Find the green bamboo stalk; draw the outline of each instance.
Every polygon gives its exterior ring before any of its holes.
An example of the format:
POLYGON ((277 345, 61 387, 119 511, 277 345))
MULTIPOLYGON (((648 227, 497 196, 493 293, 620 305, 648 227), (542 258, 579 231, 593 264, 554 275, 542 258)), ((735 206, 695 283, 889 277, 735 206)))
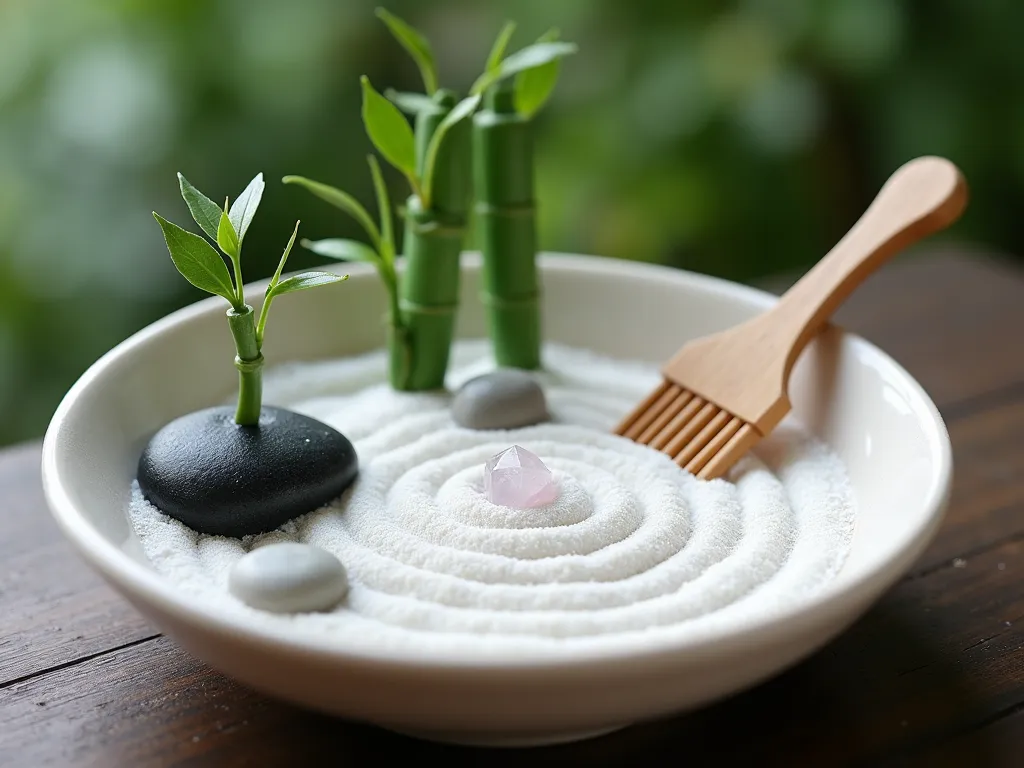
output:
POLYGON ((530 120, 517 111, 514 101, 513 81, 509 77, 488 90, 484 107, 474 117, 472 137, 473 175, 476 200, 474 210, 480 238, 483 263, 481 299, 486 309, 496 362, 501 366, 529 369, 540 369, 542 332, 536 259, 537 246, 532 133, 530 120))
MULTIPOLYGON (((437 88, 436 66, 429 42, 414 28, 384 9, 376 12, 402 46, 411 54, 422 74, 427 95, 390 93, 390 102, 375 91, 366 76, 361 79, 364 95, 362 113, 368 135, 380 154, 408 179, 412 192, 405 210, 406 225, 404 242, 405 272, 400 281, 399 299, 406 356, 397 362, 407 363, 409 375, 400 384, 405 390, 427 390, 443 388, 459 299, 461 254, 471 196, 472 164, 472 127, 466 119, 481 106, 481 96, 503 79, 535 73, 527 83, 528 113, 539 107, 549 91, 558 68, 551 68, 559 58, 575 52, 575 46, 546 38, 503 59, 514 25, 507 23, 500 32, 488 58, 486 71, 474 82, 467 97, 458 102, 453 92, 437 88), (415 133, 411 130, 396 105, 416 113, 415 133)), ((393 352, 392 367, 397 363, 393 352)))
MULTIPOLYGON (((463 120, 451 127, 439 149, 432 182, 429 207, 424 207, 421 198, 415 194, 408 197, 405 215, 406 222, 404 241, 405 271, 400 284, 400 303, 403 329, 408 335, 406 348, 410 350, 409 369, 403 388, 409 390, 429 390, 443 388, 459 300, 460 262, 471 195, 471 132, 467 121, 463 120)), ((434 93, 432 107, 418 112, 415 129, 417 175, 423 179, 429 144, 437 127, 458 101, 455 94, 443 89, 434 93)))
POLYGON ((239 390, 235 422, 242 426, 255 426, 259 422, 262 400, 262 372, 264 361, 257 335, 254 311, 250 305, 244 305, 244 310, 239 312, 232 308, 227 312, 229 326, 236 348, 235 366, 239 374, 239 390))

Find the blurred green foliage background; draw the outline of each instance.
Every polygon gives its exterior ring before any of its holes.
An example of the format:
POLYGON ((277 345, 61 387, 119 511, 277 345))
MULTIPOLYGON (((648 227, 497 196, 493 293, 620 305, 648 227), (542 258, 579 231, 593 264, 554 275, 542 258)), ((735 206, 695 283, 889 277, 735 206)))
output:
MULTIPOLYGON (((742 280, 811 264, 847 229, 894 167, 917 154, 940 153, 960 163, 972 187, 972 205, 955 234, 1024 254, 1024 69, 1020 42, 1024 5, 1016 0, 630 0, 392 0, 387 7, 426 31, 439 58, 443 84, 463 90, 474 79, 504 18, 519 21, 514 50, 554 25, 581 50, 564 64, 556 95, 538 121, 539 201, 543 248, 665 263, 742 280)), ((175 274, 150 211, 189 223, 174 180, 179 170, 214 199, 236 195, 258 170, 268 175, 268 190, 247 242, 246 279, 268 276, 296 217, 306 237, 360 236, 353 223, 302 192, 276 183, 286 172, 313 176, 373 200, 364 158, 370 148, 359 122, 358 75, 365 73, 378 88, 421 89, 416 70, 373 14, 371 0, 0 0, 0 444, 39 435, 66 389, 94 359, 133 331, 201 295, 175 274)), ((317 263, 308 253, 295 253, 291 269, 317 263)), ((392 174, 393 193, 404 198, 401 180, 392 174)))

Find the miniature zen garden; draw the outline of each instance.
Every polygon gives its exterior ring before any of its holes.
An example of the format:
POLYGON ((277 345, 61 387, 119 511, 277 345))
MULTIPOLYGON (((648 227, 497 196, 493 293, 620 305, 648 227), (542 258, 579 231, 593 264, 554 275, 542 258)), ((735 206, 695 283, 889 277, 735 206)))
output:
POLYGON ((353 217, 365 231, 365 240, 299 239, 297 223, 257 311, 242 296, 245 236, 265 192, 261 174, 235 199, 216 203, 179 175, 181 195, 202 234, 192 233, 155 214, 175 266, 190 283, 226 301, 227 326, 236 348, 237 402, 184 415, 156 433, 142 452, 128 515, 154 568, 198 601, 262 624, 339 641, 354 632, 384 645, 418 647, 432 643, 603 643, 629 631, 683 631, 741 615, 772 611, 812 594, 839 571, 849 548, 856 510, 843 465, 822 443, 787 423, 719 480, 700 480, 660 452, 612 433, 616 424, 659 383, 659 369, 650 363, 615 359, 544 340, 537 258, 531 123, 555 87, 560 65, 577 49, 553 32, 511 54, 512 24, 501 30, 481 75, 464 97, 439 86, 429 41, 396 17, 382 10, 378 15, 420 68, 424 93, 381 92, 363 77, 362 119, 375 152, 408 180, 409 197, 400 205, 390 201, 376 154, 367 159, 376 195, 376 217, 361 202, 325 181, 287 175, 280 194, 303 191, 353 217), (345 276, 320 270, 290 276, 284 271, 295 242, 325 259, 372 264, 387 292, 386 347, 357 357, 276 365, 262 356, 264 338, 274 334, 272 304, 309 289, 330 290, 345 302, 345 276), (460 296, 461 252, 471 220, 482 245, 481 296, 460 296), (454 340, 454 323, 459 304, 484 302, 490 338, 454 340), (395 225, 404 220, 401 257, 395 225))

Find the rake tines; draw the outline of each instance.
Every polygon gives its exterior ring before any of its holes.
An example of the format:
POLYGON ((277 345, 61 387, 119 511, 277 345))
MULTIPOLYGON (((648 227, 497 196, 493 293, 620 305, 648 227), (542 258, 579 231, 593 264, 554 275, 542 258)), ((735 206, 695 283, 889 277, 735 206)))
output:
POLYGON ((674 383, 665 380, 618 426, 615 432, 638 443, 647 445, 668 455, 682 468, 704 479, 709 479, 725 473, 732 465, 759 437, 754 429, 739 418, 674 383))

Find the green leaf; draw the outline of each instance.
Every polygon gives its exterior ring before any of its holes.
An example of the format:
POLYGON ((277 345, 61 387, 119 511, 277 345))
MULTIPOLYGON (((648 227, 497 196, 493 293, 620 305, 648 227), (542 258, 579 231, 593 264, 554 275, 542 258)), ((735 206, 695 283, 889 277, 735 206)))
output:
POLYGON ((496 70, 500 65, 502 59, 509 42, 516 28, 515 22, 510 21, 506 21, 499 33, 493 45, 487 60, 486 67, 486 71, 496 70))
POLYGON ((432 99, 422 94, 406 92, 399 92, 392 89, 386 89, 385 94, 386 98, 407 114, 416 115, 426 109, 433 107, 434 103, 432 99))
POLYGON ((432 180, 439 150, 446 135, 453 126, 473 113, 479 105, 481 100, 481 94, 474 94, 463 99, 457 104, 451 110, 437 126, 430 140, 425 161, 422 188, 428 197, 424 202, 425 207, 429 208, 429 199, 432 193, 432 180))
POLYGON ((369 154, 368 159, 372 177, 379 210, 381 234, 381 256, 386 263, 393 264, 395 255, 395 246, 391 208, 387 188, 383 178, 379 164, 375 156, 369 154))
POLYGON ((276 285, 283 271, 292 249, 296 240, 300 222, 298 220, 287 243, 275 272, 270 283, 271 286, 276 285))
POLYGON ((239 257, 239 240, 228 214, 222 211, 217 234, 217 242, 222 251, 234 260, 239 257))
POLYGON ((305 188, 316 196, 351 215, 362 226, 369 236, 374 247, 380 248, 381 236, 377 226, 364 207, 352 196, 334 187, 299 176, 290 175, 283 178, 284 184, 296 184, 305 188))
POLYGON ((297 221, 274 274, 269 282, 256 326, 257 343, 261 346, 264 338, 266 324, 273 297, 278 287, 280 278, 297 236, 300 222, 297 221))
POLYGON ((178 172, 179 185, 182 197, 186 203, 195 221, 212 240, 217 241, 219 224, 222 211, 219 206, 194 187, 182 174, 178 172))
POLYGON ((362 116, 369 137, 376 148, 391 164, 409 178, 414 187, 416 174, 415 143, 413 132, 407 120, 396 107, 373 88, 367 77, 363 76, 361 80, 363 93, 362 116))
POLYGON ((198 288, 209 293, 222 296, 235 306, 236 300, 234 289, 227 268, 222 258, 204 238, 187 231, 164 219, 154 212, 153 214, 161 227, 168 250, 175 266, 185 279, 198 288))
POLYGON ((331 273, 314 271, 300 274, 289 278, 277 284, 270 293, 274 297, 294 292, 345 281, 350 277, 346 275, 338 275, 331 273))
POLYGON ((305 240, 301 240, 301 245, 312 252, 324 257, 340 261, 348 261, 370 263, 377 264, 380 260, 379 254, 369 246, 359 241, 347 239, 327 239, 316 241, 305 240))
POLYGON ((523 71, 555 61, 577 51, 577 47, 574 43, 558 42, 545 42, 533 44, 514 53, 505 58, 496 70, 486 72, 478 78, 471 88, 470 94, 479 94, 500 80, 523 71))
POLYGON ((415 61, 421 73, 426 93, 431 95, 437 90, 438 84, 436 65, 430 44, 423 35, 401 19, 383 8, 376 8, 376 14, 386 25, 396 39, 415 61))
POLYGON ((231 223, 236 231, 239 243, 242 241, 260 203, 265 187, 263 173, 258 173, 231 205, 228 213, 231 223))
MULTIPOLYGON (((517 112, 528 118, 533 117, 547 101, 551 94, 557 81, 560 65, 560 61, 556 59, 545 64, 522 71, 516 77, 514 85, 514 102, 517 112)), ((558 29, 552 29, 540 37, 538 42, 554 42, 558 37, 559 33, 558 29)))

